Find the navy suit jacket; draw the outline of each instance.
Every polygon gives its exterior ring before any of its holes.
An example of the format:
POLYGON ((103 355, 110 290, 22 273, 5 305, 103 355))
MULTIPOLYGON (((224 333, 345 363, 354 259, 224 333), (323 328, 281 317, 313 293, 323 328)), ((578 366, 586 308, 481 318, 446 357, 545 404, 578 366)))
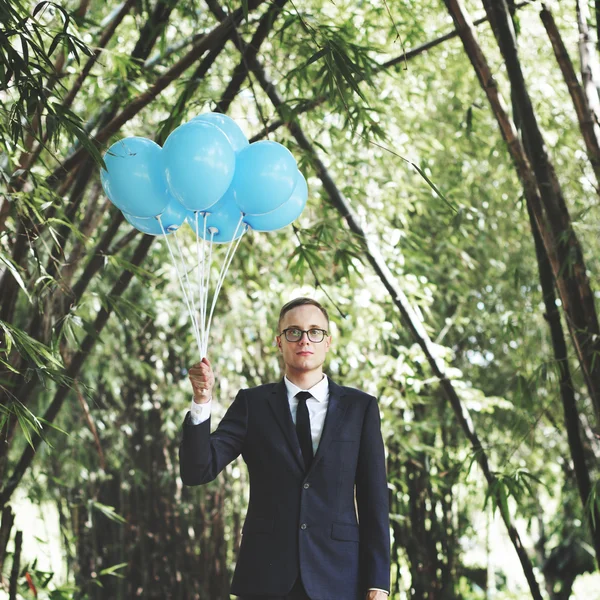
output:
POLYGON ((210 420, 197 425, 191 424, 189 412, 184 422, 180 454, 180 470, 183 484, 200 485, 214 480, 221 470, 241 453, 250 474, 250 496, 240 549, 231 589, 233 594, 279 596, 289 593, 300 572, 305 589, 312 600, 363 600, 369 587, 389 590, 390 561, 389 506, 383 442, 380 429, 379 409, 375 398, 356 389, 339 386, 329 379, 329 403, 321 440, 311 466, 306 470, 289 408, 286 388, 283 381, 240 391, 214 433, 210 434, 210 420))

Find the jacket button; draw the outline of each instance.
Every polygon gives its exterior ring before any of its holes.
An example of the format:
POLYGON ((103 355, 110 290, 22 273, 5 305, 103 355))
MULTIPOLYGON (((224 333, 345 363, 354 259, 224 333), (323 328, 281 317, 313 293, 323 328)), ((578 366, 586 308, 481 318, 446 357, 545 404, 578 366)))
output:
POLYGON ((310 487, 310 483, 306 482, 308 483, 304 483, 303 487, 305 488, 303 489, 308 489, 310 487))
POLYGON ((303 530, 305 530, 307 527, 306 523, 304 523, 299 527, 303 530))

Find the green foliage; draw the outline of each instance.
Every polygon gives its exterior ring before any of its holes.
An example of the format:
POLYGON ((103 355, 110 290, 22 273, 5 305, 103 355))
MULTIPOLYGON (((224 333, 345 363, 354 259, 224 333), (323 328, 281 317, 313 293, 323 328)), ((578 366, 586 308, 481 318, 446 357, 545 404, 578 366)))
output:
POLYGON ((600 480, 597 480, 593 485, 589 496, 587 500, 585 509, 587 514, 587 518, 591 521, 594 527, 597 527, 597 515, 600 514, 600 480))
POLYGON ((65 382, 69 379, 65 376, 63 362, 57 352, 29 335, 21 329, 0 320, 0 329, 3 333, 2 345, 0 352, 5 357, 0 359, 1 363, 12 372, 17 372, 8 359, 14 347, 17 352, 31 364, 28 377, 34 372, 41 378, 46 377, 58 382, 65 382))
POLYGON ((527 495, 532 498, 538 497, 532 486, 533 483, 543 485, 542 481, 533 475, 526 469, 517 469, 510 473, 494 473, 494 479, 489 485, 486 492, 483 508, 487 508, 488 502, 490 502, 494 513, 498 508, 502 516, 508 523, 512 521, 508 504, 509 498, 513 498, 518 505, 520 505, 523 497, 527 495))
POLYGON ((0 0, 0 15, 3 28, 0 34, 0 91, 6 92, 15 100, 10 103, 3 103, 0 114, 0 137, 5 144, 7 135, 14 145, 29 132, 22 124, 31 121, 37 113, 42 115, 38 135, 57 142, 60 127, 64 127, 71 133, 78 135, 91 148, 87 135, 83 132, 81 119, 71 112, 63 110, 46 86, 48 81, 58 84, 54 63, 59 51, 67 54, 79 64, 81 55, 92 56, 92 51, 78 38, 71 14, 62 6, 54 2, 44 1, 37 4, 31 15, 20 0, 0 0))

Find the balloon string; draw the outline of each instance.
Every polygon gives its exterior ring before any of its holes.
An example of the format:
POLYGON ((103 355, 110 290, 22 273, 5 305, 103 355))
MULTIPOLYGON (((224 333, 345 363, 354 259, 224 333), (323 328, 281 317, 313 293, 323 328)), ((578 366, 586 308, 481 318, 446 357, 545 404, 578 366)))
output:
MULTIPOLYGON (((215 232, 213 228, 210 228, 210 238, 207 270, 206 277, 205 300, 204 307, 205 305, 204 322, 204 330, 203 347, 205 354, 207 353, 208 343, 208 329, 206 320, 207 316, 208 301, 210 280, 211 272, 212 260, 213 240, 215 232)), ((206 226, 205 228, 205 236, 206 234, 206 226)), ((214 300, 214 294, 213 296, 213 302, 214 300)))
POLYGON ((191 309, 182 276, 181 275, 165 230, 159 215, 157 218, 164 236, 171 258, 173 264, 176 270, 180 284, 184 297, 192 322, 194 333, 200 354, 202 359, 202 349, 201 342, 197 328, 195 324, 195 316, 191 309))
POLYGON ((226 255, 223 262, 223 266, 219 275, 212 301, 210 314, 205 334, 205 344, 208 345, 208 339, 216 302, 225 278, 227 272, 239 245, 248 227, 245 227, 240 236, 234 244, 233 240, 235 240, 240 227, 243 221, 244 216, 242 214, 238 223, 231 243, 228 248, 226 255))
MULTIPOLYGON (((197 210, 195 213, 196 231, 197 273, 198 293, 199 311, 198 320, 199 320, 201 332, 200 334, 202 340, 204 337, 205 323, 204 315, 205 311, 204 292, 203 288, 204 280, 205 256, 206 252, 205 247, 205 240, 202 244, 202 261, 200 258, 200 248, 199 223, 198 221, 199 213, 197 210)), ((206 223, 206 212, 203 216, 204 223, 206 223)))
POLYGON ((212 261, 212 243, 213 237, 211 233, 210 242, 207 238, 207 213, 204 214, 203 231, 202 239, 204 244, 205 254, 203 258, 204 262, 206 263, 203 268, 203 283, 204 287, 203 310, 203 347, 207 349, 206 334, 206 325, 208 306, 209 288, 209 284, 212 261), (208 260, 206 257, 206 248, 208 245, 208 260))
POLYGON ((197 316, 196 312, 196 308, 195 304, 194 297, 192 290, 193 289, 188 276, 188 270, 186 266, 180 242, 177 235, 175 233, 176 246, 177 246, 180 262, 187 286, 188 296, 190 300, 193 313, 192 323, 198 335, 200 335, 199 325, 197 316))

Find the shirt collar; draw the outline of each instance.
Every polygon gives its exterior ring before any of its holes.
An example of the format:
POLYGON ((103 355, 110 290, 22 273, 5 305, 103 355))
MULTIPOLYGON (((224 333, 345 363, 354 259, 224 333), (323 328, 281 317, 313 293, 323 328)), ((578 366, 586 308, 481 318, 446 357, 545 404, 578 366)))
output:
POLYGON ((329 382, 328 377, 324 375, 322 379, 308 390, 304 390, 293 383, 285 375, 284 380, 288 395, 288 398, 293 398, 301 391, 307 391, 319 402, 323 402, 327 399, 329 391, 329 382))

